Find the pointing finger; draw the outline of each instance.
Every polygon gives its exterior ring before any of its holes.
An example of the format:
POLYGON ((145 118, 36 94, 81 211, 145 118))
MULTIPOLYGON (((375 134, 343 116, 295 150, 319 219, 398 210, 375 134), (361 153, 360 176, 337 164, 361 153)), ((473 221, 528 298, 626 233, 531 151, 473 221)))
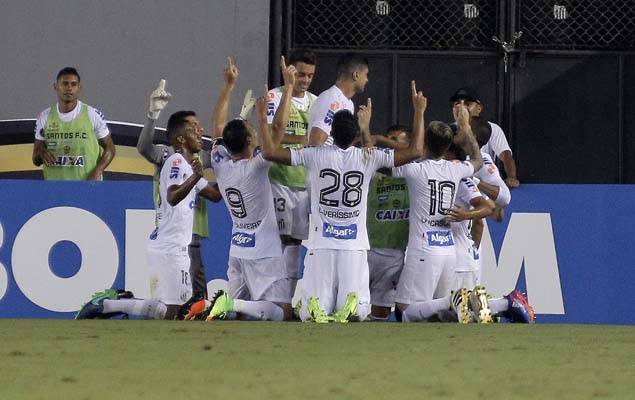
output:
POLYGON ((414 80, 411 81, 411 86, 412 96, 416 96, 417 93, 416 88, 416 84, 414 80))
POLYGON ((281 67, 283 70, 287 68, 284 55, 282 55, 281 58, 281 67))
POLYGON ((162 91, 166 90, 165 89, 166 84, 166 80, 165 79, 161 79, 159 83, 158 89, 162 91))
POLYGON ((367 108, 371 109, 372 107, 372 101, 370 97, 367 100, 367 108))

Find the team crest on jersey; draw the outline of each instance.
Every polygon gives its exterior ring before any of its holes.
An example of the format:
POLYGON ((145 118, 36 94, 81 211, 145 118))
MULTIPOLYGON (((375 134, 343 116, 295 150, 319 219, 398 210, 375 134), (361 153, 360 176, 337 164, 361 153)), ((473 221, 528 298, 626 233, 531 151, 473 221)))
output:
POLYGON ((452 246, 454 245, 453 238, 451 231, 430 231, 426 233, 429 246, 436 246, 441 247, 452 246))
POLYGON ((255 247, 256 243, 256 239, 255 234, 251 234, 242 232, 237 232, 232 235, 231 244, 236 246, 243 247, 255 247))
POLYGON ((357 238, 357 225, 353 224, 345 226, 340 226, 332 225, 328 223, 323 223, 323 237, 346 240, 355 239, 357 238))
POLYGON ((330 108, 330 110, 334 111, 334 112, 339 110, 341 107, 341 103, 339 102, 335 102, 331 104, 329 108, 330 108))
POLYGON ((175 158, 172 162, 172 166, 177 166, 181 165, 182 161, 182 159, 180 158, 175 158))

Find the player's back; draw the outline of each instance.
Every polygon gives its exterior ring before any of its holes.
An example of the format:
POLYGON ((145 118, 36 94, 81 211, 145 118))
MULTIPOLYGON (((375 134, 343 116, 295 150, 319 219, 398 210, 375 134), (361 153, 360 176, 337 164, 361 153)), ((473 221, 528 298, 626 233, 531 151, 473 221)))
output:
POLYGON ((277 257, 281 255, 281 248, 273 202, 273 198, 268 178, 268 174, 271 162, 265 160, 257 150, 252 158, 236 160, 232 159, 227 149, 221 145, 217 145, 212 151, 212 167, 216 176, 218 185, 233 222, 230 255, 239 258, 254 259, 268 257, 277 257))
POLYGON ((395 163, 393 150, 362 149, 351 146, 344 150, 333 144, 294 150, 294 160, 300 159, 306 168, 311 191, 311 209, 312 217, 310 233, 311 248, 325 249, 368 250, 369 246, 366 228, 367 196, 369 184, 374 173, 378 168, 391 166, 395 163))
POLYGON ((410 163, 394 170, 394 175, 405 177, 408 185, 410 201, 410 228, 408 250, 441 255, 455 253, 453 248, 454 242, 450 224, 446 218, 454 204, 457 188, 461 179, 473 175, 473 166, 468 162, 427 159, 422 161, 410 163))

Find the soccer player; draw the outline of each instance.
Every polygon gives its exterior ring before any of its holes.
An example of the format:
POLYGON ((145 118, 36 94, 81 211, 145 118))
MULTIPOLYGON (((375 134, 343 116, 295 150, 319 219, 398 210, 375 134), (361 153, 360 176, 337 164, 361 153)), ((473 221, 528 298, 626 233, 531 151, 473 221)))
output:
MULTIPOLYGON (((503 163, 505 171, 507 176, 505 182, 509 188, 517 188, 520 184, 516 174, 516 164, 504 133, 500 126, 494 123, 489 122, 492 132, 491 138, 482 146, 482 150, 487 153, 491 158, 498 157, 503 163)), ((457 90, 450 98, 451 105, 455 105, 462 100, 467 107, 471 117, 480 116, 484 108, 477 93, 473 88, 467 87, 462 87, 457 90)))
POLYGON ((470 157, 470 161, 450 161, 442 159, 453 140, 452 128, 442 122, 434 121, 426 129, 424 140, 425 155, 423 161, 408 164, 393 171, 394 176, 405 177, 408 185, 410 201, 409 232, 408 250, 404 267, 397 286, 396 305, 402 313, 404 322, 423 321, 443 309, 449 309, 452 305, 463 322, 469 317, 466 296, 451 299, 449 295, 454 283, 454 268, 456 261, 453 236, 448 218, 453 207, 457 188, 461 179, 469 177, 482 166, 482 160, 478 146, 471 132, 467 108, 461 103, 457 104, 458 110, 458 132, 456 141, 470 157))
POLYGON ((367 252, 369 245, 366 230, 366 210, 368 189, 371 177, 377 169, 402 165, 422 155, 423 116, 427 103, 422 93, 416 91, 414 80, 411 85, 415 112, 412 142, 408 148, 397 150, 369 148, 357 148, 350 145, 360 133, 365 136, 364 143, 371 144, 369 127, 372 110, 371 100, 361 107, 356 118, 349 110, 343 110, 333 114, 331 135, 335 144, 301 149, 279 149, 282 134, 276 131, 273 140, 266 132, 262 136, 263 153, 266 159, 289 165, 305 165, 310 183, 312 220, 310 231, 310 246, 305 261, 300 317, 304 321, 311 320, 316 322, 364 320, 370 311, 370 303, 367 252))
POLYGON ((352 53, 348 53, 341 56, 337 63, 336 72, 337 76, 335 84, 320 94, 316 100, 311 110, 308 127, 309 137, 308 143, 311 145, 333 144, 333 139, 330 135, 334 114, 339 111, 345 109, 354 114, 354 105, 351 99, 355 94, 363 92, 368 81, 368 75, 369 67, 366 59, 352 53))
POLYGON ((167 134, 175 152, 166 159, 161 170, 159 182, 159 198, 157 206, 157 226, 150 236, 148 243, 147 260, 150 270, 151 299, 119 299, 111 289, 89 301, 77 314, 76 319, 96 318, 115 313, 122 313, 153 319, 173 319, 177 316, 180 306, 192 296, 192 289, 189 274, 190 260, 188 254, 188 245, 192 237, 194 205, 197 193, 213 201, 220 201, 220 193, 203 178, 203 170, 201 162, 197 155, 202 146, 201 134, 202 130, 193 111, 179 111, 170 116, 167 126, 167 134))
MULTIPOLYGON (((290 166, 274 163, 270 169, 269 175, 280 236, 283 248, 283 259, 291 281, 291 294, 293 295, 299 274, 299 256, 301 243, 308 238, 309 210, 309 199, 305 184, 306 172, 303 166, 290 166)), ((299 50, 292 53, 289 59, 289 64, 295 68, 296 73, 295 80, 290 97, 291 103, 285 118, 285 108, 280 106, 286 87, 283 85, 268 92, 267 121, 273 130, 281 130, 285 132, 282 141, 282 148, 301 148, 306 144, 309 113, 317 97, 308 91, 315 73, 316 58, 312 52, 299 50)), ((287 68, 284 57, 282 57, 281 64, 283 72, 287 68)))
MULTIPOLYGON (((368 254, 370 296, 371 306, 370 319, 377 321, 386 321, 395 302, 396 285, 403 267, 404 255, 408 240, 408 226, 409 204, 408 191, 405 179, 392 177, 390 170, 379 169, 375 174, 370 182, 368 197, 367 225, 370 247, 368 254)), ((381 143, 380 147, 399 148, 408 146, 410 142, 407 126, 393 125, 380 138, 375 134, 373 138, 376 143, 381 143)))
POLYGON ((35 136, 32 159, 35 166, 43 165, 44 180, 102 180, 104 171, 111 162, 115 155, 115 147, 103 114, 98 110, 78 100, 81 89, 80 76, 76 69, 71 67, 66 67, 58 72, 54 86, 57 97, 57 102, 55 106, 50 107, 39 113, 36 119, 35 136))

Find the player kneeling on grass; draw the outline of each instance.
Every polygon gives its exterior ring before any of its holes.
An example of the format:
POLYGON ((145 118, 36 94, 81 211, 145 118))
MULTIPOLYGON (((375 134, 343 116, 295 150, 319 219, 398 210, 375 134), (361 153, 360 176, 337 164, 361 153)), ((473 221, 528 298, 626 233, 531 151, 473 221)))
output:
POLYGON ((96 295, 77 314, 76 319, 88 319, 116 313, 123 313, 153 319, 174 319, 180 307, 192 294, 189 272, 190 260, 188 254, 188 245, 192 237, 194 204, 197 193, 213 201, 220 201, 220 193, 203 178, 203 169, 197 154, 202 148, 202 130, 194 112, 190 111, 178 111, 169 118, 167 129, 167 135, 176 152, 166 159, 160 173, 159 188, 159 200, 157 206, 157 227, 149 237, 147 252, 147 260, 150 272, 151 299, 137 299, 123 298, 115 291, 111 289, 96 295))
POLYGON ((300 317, 303 321, 327 322, 331 321, 344 322, 351 320, 364 320, 370 311, 369 276, 367 253, 369 243, 366 228, 366 215, 368 186, 373 175, 378 168, 402 165, 421 156, 422 152, 421 140, 425 98, 421 92, 417 93, 413 80, 412 86, 415 120, 411 144, 407 148, 398 150, 369 148, 357 148, 351 145, 361 132, 366 145, 371 143, 369 127, 372 111, 370 98, 365 106, 360 107, 357 118, 347 110, 337 112, 333 117, 331 134, 335 144, 299 149, 284 149, 279 147, 282 133, 276 131, 273 139, 266 134, 262 135, 263 154, 267 159, 288 165, 304 165, 310 182, 312 219, 310 230, 310 246, 306 257, 301 300, 300 317))

